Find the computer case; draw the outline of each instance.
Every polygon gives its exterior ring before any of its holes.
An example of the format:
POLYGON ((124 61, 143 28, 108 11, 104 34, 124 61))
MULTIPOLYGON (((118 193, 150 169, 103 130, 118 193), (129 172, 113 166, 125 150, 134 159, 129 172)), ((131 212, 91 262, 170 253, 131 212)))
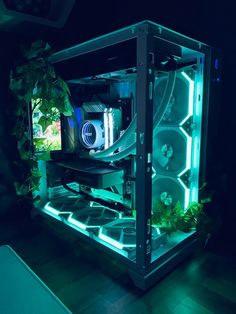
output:
POLYGON ((42 201, 35 211, 46 216, 59 221, 61 225, 75 232, 78 236, 125 263, 136 286, 144 290, 150 287, 193 251, 197 242, 197 236, 194 228, 185 232, 180 228, 170 232, 155 222, 155 215, 162 215, 171 220, 171 210, 177 207, 186 212, 190 204, 199 202, 199 189, 206 180, 207 144, 209 140, 208 121, 212 102, 216 109, 217 99, 216 95, 219 82, 220 59, 210 46, 149 21, 143 21, 136 24, 57 52, 50 57, 50 61, 60 76, 67 81, 71 94, 71 104, 74 109, 73 116, 62 118, 62 150, 51 152, 51 160, 47 162, 41 161, 39 165, 42 173, 40 193, 42 201))

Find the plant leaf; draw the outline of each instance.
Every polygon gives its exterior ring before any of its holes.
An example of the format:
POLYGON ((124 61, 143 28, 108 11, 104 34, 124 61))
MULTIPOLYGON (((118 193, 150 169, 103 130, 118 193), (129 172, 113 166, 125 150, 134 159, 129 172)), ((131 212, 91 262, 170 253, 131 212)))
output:
POLYGON ((45 141, 45 138, 34 138, 34 140, 33 141, 35 146, 37 147, 43 145, 45 141))
POLYGON ((174 209, 173 210, 176 214, 177 215, 181 216, 184 215, 184 211, 181 205, 180 201, 177 201, 177 202, 174 209))
POLYGON ((41 116, 38 122, 38 125, 39 123, 42 127, 43 133, 47 128, 47 127, 51 125, 52 123, 52 121, 50 117, 42 116, 41 116))
POLYGON ((64 103, 65 109, 65 111, 61 113, 63 113, 63 115, 67 116, 71 116, 73 111, 74 111, 72 106, 71 105, 68 97, 65 97, 64 103))
POLYGON ((59 77, 58 78, 58 82, 61 89, 61 90, 69 95, 71 94, 68 86, 66 82, 59 77))

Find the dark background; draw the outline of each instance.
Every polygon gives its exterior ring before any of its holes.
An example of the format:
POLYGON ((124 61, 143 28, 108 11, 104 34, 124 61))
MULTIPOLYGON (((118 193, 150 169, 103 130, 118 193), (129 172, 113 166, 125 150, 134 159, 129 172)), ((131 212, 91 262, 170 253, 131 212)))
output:
POLYGON ((223 223, 217 232, 216 242, 223 246, 232 247, 236 231, 235 222, 236 217, 235 194, 235 173, 236 165, 235 160, 236 126, 235 119, 236 110, 235 100, 236 80, 234 75, 236 67, 236 47, 235 42, 236 34, 234 2, 199 1, 117 1, 77 1, 63 29, 43 28, 39 29, 29 28, 23 32, 16 30, 10 33, 0 32, 1 47, 0 52, 0 155, 1 160, 0 167, 0 196, 4 202, 1 201, 0 217, 3 212, 14 206, 14 189, 12 184, 14 169, 12 163, 12 156, 17 154, 16 144, 9 134, 11 127, 14 122, 11 118, 11 112, 12 108, 11 101, 7 92, 9 71, 20 53, 19 49, 20 43, 44 38, 56 50, 62 49, 131 24, 148 19, 220 49, 222 57, 222 69, 221 92, 219 116, 211 115, 210 120, 215 121, 216 135, 209 144, 212 150, 210 166, 208 170, 210 189, 214 190, 214 198, 210 211, 223 223))

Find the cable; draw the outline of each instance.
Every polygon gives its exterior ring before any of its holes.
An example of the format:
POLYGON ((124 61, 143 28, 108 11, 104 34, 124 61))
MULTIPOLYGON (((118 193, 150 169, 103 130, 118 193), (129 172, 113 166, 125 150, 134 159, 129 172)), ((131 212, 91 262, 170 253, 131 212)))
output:
MULTIPOLYGON (((162 100, 160 105, 154 117, 154 134, 155 136, 158 130, 158 127, 161 121, 162 120, 172 95, 175 83, 176 76, 176 72, 175 71, 171 71, 169 72, 168 73, 168 77, 167 82, 162 100)), ((132 144, 122 151, 112 155, 101 157, 100 157, 102 161, 107 161, 113 162, 124 158, 136 151, 136 143, 132 144)), ((155 92, 157 88, 157 84, 154 91, 154 102, 155 104, 155 99, 157 96, 157 92, 155 92)), ((136 114, 130 125, 135 121, 136 123, 136 114)), ((112 146, 108 148, 113 151, 114 153, 113 147, 114 146, 112 146)), ((122 137, 127 134, 128 128, 125 133, 124 133, 122 137)))
POLYGON ((126 148, 122 151, 112 155, 106 156, 108 157, 103 157, 101 160, 103 161, 112 162, 122 159, 133 153, 135 153, 136 149, 136 142, 132 144, 126 148))
MULTIPOLYGON (((158 107, 154 117, 154 136, 157 132, 157 130, 159 125, 163 118, 170 100, 173 93, 174 88, 175 84, 176 77, 176 73, 175 71, 171 71, 168 73, 168 77, 167 82, 161 103, 159 107, 158 107)), ((154 97, 154 104, 156 99, 158 97, 158 93, 156 92, 157 88, 158 85, 155 86, 154 97)))
POLYGON ((125 144, 125 143, 129 138, 134 131, 135 133, 136 125, 137 116, 136 113, 132 121, 126 130, 120 138, 113 143, 113 145, 108 148, 104 150, 99 152, 94 152, 92 149, 89 154, 93 157, 96 158, 101 158, 109 156, 111 154, 121 146, 125 144))

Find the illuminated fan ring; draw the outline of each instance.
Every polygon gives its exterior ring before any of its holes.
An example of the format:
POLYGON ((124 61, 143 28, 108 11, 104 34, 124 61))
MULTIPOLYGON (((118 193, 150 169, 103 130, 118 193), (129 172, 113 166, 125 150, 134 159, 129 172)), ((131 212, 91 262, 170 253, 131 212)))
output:
POLYGON ((176 175, 182 171, 186 166, 186 159, 184 154, 186 150, 186 138, 183 133, 178 130, 179 129, 162 127, 159 130, 153 140, 153 149, 155 153, 153 156, 153 168, 161 174, 167 175, 176 175), (180 153, 183 152, 183 155, 180 153))
POLYGON ((175 206, 178 200, 183 208, 187 207, 186 206, 185 197, 185 190, 182 184, 178 180, 168 177, 158 177, 154 183, 152 192, 153 194, 153 201, 160 200, 163 204, 167 206, 171 205, 175 206))
MULTIPOLYGON (((182 121, 185 116, 187 116, 188 104, 188 83, 184 77, 179 73, 178 73, 176 77, 175 85, 172 96, 171 100, 168 105, 166 111, 162 120, 160 124, 163 125, 171 125, 175 124, 176 125, 181 121, 182 121), (176 111, 177 110, 178 111, 174 113, 174 117, 173 114, 172 110, 176 111)), ((163 90, 164 87, 166 83, 167 78, 165 77, 159 77, 156 83, 154 101, 156 109, 159 104, 160 99, 162 98, 162 94, 160 94, 159 89, 163 90)), ((154 110, 155 112, 155 107, 154 110)))
POLYGON ((99 120, 88 120, 84 122, 81 128, 80 136, 81 142, 83 146, 90 149, 93 148, 97 148, 103 145, 105 141, 103 127, 103 123, 99 120))

